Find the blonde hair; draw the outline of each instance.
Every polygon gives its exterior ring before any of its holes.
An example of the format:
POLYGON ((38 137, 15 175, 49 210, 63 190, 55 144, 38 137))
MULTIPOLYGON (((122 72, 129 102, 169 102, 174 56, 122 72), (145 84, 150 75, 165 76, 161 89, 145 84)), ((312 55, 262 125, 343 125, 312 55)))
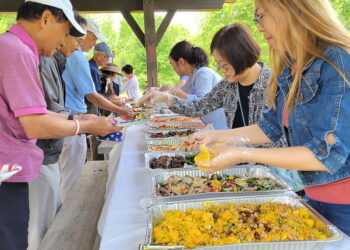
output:
POLYGON ((274 19, 279 36, 275 38, 277 44, 282 45, 284 51, 277 51, 270 47, 270 61, 272 70, 274 73, 270 84, 267 91, 268 101, 269 107, 276 109, 276 96, 278 88, 277 81, 277 77, 281 75, 286 65, 294 67, 295 73, 286 101, 286 108, 291 111, 294 106, 294 101, 298 93, 302 77, 303 68, 317 58, 321 58, 334 67, 347 83, 349 83, 342 71, 337 67, 327 58, 323 54, 324 49, 330 45, 335 45, 340 47, 350 53, 350 35, 339 21, 333 8, 328 0, 256 0, 267 13, 274 19), (274 7, 280 10, 287 22, 287 27, 282 27, 277 15, 272 14, 274 7))

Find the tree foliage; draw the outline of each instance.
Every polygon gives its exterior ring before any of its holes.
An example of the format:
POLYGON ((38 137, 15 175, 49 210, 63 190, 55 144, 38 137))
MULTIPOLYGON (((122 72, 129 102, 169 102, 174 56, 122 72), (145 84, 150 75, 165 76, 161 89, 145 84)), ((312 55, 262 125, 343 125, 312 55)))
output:
MULTIPOLYGON (((144 88, 147 84, 146 57, 145 49, 124 19, 120 23, 120 27, 115 48, 117 56, 115 62, 119 65, 129 64, 133 65, 136 74, 140 81, 141 88, 144 88)), ((178 77, 172 69, 168 57, 170 50, 176 41, 182 40, 189 36, 189 32, 185 28, 179 25, 171 25, 166 32, 163 37, 157 48, 157 57, 158 79, 160 85, 171 84, 178 81, 178 77)), ((133 16, 143 31, 144 25, 143 14, 138 13, 133 15, 133 16)), ((158 28, 163 18, 159 16, 155 17, 156 26, 158 28)))
POLYGON ((253 1, 238 0, 233 4, 224 4, 222 11, 209 12, 202 14, 201 18, 200 31, 194 40, 195 40, 196 45, 203 47, 206 51, 210 52, 210 45, 213 37, 218 30, 224 26, 235 23, 243 23, 248 26, 253 36, 259 44, 262 50, 260 61, 268 62, 268 45, 261 34, 258 32, 257 28, 253 22, 254 14, 254 5, 253 1))
POLYGON ((15 15, 0 15, 0 33, 2 33, 6 31, 11 25, 15 23, 15 15))

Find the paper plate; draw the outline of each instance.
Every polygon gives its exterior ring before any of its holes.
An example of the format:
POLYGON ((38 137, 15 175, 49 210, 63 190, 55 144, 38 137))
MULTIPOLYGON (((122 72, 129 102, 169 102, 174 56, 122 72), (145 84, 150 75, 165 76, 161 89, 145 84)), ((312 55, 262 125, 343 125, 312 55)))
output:
POLYGON ((18 165, 12 164, 6 164, 4 165, 0 165, 0 182, 2 182, 10 178, 14 175, 22 170, 22 167, 18 165))

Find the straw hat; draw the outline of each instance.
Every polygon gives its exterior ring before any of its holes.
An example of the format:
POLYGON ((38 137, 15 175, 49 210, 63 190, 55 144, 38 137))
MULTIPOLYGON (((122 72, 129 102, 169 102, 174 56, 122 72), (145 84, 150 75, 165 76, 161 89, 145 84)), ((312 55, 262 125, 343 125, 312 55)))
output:
POLYGON ((121 75, 119 71, 119 70, 118 66, 112 63, 107 63, 106 65, 101 68, 101 70, 113 72, 118 74, 121 75))

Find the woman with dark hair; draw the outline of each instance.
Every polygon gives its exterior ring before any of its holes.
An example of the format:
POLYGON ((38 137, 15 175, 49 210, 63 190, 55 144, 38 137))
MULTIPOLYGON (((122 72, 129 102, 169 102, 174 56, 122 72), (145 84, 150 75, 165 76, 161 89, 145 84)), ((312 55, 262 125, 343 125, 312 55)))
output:
POLYGON ((101 69, 101 94, 103 94, 109 98, 114 98, 120 95, 120 86, 122 86, 122 79, 118 66, 112 63, 108 63, 103 67, 101 69))
MULTIPOLYGON (((110 100, 113 103, 123 103, 121 98, 119 96, 122 91, 123 83, 123 82, 118 66, 112 63, 108 63, 100 69, 101 74, 100 78, 101 82, 101 89, 99 93, 110 100)), ((111 112, 103 109, 99 109, 99 111, 103 116, 107 116, 112 113, 111 112)))
POLYGON ((129 98, 138 100, 141 97, 139 83, 138 79, 134 73, 134 69, 132 65, 128 64, 127 64, 122 67, 122 74, 123 74, 125 78, 123 81, 124 84, 122 90, 119 91, 122 92, 126 91, 127 94, 129 98))
MULTIPOLYGON (((258 123, 262 118, 261 111, 267 109, 267 101, 265 97, 265 91, 271 78, 271 72, 264 63, 258 61, 260 54, 260 48, 245 25, 237 23, 225 26, 216 33, 211 44, 211 52, 217 64, 217 68, 225 75, 225 79, 221 81, 207 94, 203 97, 197 100, 185 100, 163 92, 155 91, 147 92, 140 102, 144 102, 148 104, 153 104, 159 102, 167 102, 171 110, 180 114, 193 117, 202 116, 223 107, 226 117, 226 123, 229 128, 237 128, 252 125, 258 123)), ((273 168, 287 181, 293 185, 295 191, 301 191, 303 187, 297 173, 294 171, 278 169, 273 168)), ((286 140, 282 139, 277 142, 263 145, 265 147, 277 147, 286 146, 286 140)))
MULTIPOLYGON (((192 46, 188 41, 181 41, 174 46, 171 51, 169 56, 170 64, 172 65, 173 69, 180 77, 185 76, 189 77, 184 85, 179 88, 174 87, 166 88, 171 94, 182 99, 191 101, 195 101, 201 98, 211 91, 217 83, 221 81, 222 77, 212 69, 208 67, 208 57, 206 53, 202 48, 192 46)), ((223 109, 209 111, 205 114, 197 115, 207 124, 212 124, 217 129, 227 129, 225 119, 225 115, 223 109)))

